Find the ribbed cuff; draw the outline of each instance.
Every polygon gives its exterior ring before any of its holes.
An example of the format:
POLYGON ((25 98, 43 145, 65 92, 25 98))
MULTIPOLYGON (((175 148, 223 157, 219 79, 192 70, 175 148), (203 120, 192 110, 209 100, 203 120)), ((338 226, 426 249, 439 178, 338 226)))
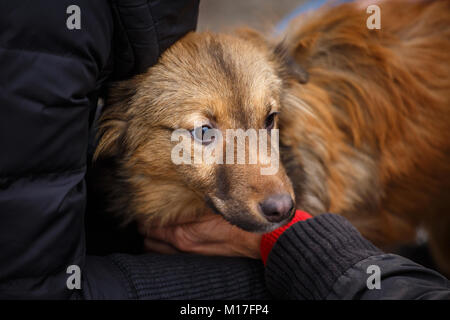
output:
POLYGON ((357 230, 343 217, 332 214, 324 214, 294 225, 286 230, 278 239, 268 257, 266 268, 266 285, 273 296, 283 299, 326 299, 337 279, 354 264, 371 256, 383 253, 372 244, 361 236, 357 230))
POLYGON ((300 221, 304 221, 312 216, 303 211, 297 210, 294 216, 291 221, 287 224, 269 233, 263 235, 261 242, 260 249, 262 261, 266 264, 267 259, 272 248, 282 233, 294 224, 300 221))
POLYGON ((260 260, 246 258, 202 256, 187 254, 166 255, 164 254, 148 254, 134 256, 123 254, 114 254, 109 257, 121 272, 124 284, 127 288, 128 299, 160 299, 205 300, 214 299, 218 300, 231 299, 239 300, 256 299, 269 299, 270 295, 265 285, 264 276, 264 268, 260 260))

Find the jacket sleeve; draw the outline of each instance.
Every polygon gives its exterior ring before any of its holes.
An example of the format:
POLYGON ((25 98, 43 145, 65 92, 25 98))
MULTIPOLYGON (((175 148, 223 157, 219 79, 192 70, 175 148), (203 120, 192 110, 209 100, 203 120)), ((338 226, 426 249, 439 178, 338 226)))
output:
POLYGON ((84 272, 85 276, 80 298, 85 299, 197 299, 205 300, 214 299, 220 300, 229 299, 267 299, 271 298, 264 281, 264 268, 261 261, 245 258, 211 257, 183 254, 171 255, 149 254, 138 255, 118 254, 102 257, 88 256, 84 272))
POLYGON ((265 278, 268 289, 274 297, 281 299, 305 299, 309 300, 318 299, 450 299, 450 285, 448 280, 442 275, 395 254, 385 254, 364 238, 359 233, 346 219, 340 216, 331 214, 323 214, 311 219, 295 223, 280 236, 268 256, 265 278))
MULTIPOLYGON (((89 297, 83 290, 70 289, 67 284, 74 266, 79 267, 84 281, 97 286, 90 292, 105 292, 110 295, 122 294, 107 290, 117 282, 115 276, 120 276, 113 258, 86 257, 84 218, 86 206, 86 183, 85 178, 88 162, 87 153, 90 127, 95 109, 98 91, 112 71, 120 78, 144 71, 156 62, 162 51, 184 34, 196 27, 198 1, 115 0, 112 6, 110 0, 62 0, 58 1, 44 0, 41 1, 0 1, 0 237, 0 298, 13 299, 61 299, 89 297)), ((144 265, 138 258, 123 256, 130 265, 144 265)), ((128 291, 123 291, 124 296, 128 297, 128 291)))
POLYGON ((18 1, 0 1, 0 216, 0 298, 16 299, 69 298, 74 297, 74 292, 67 289, 66 282, 72 265, 83 268, 85 258, 84 245, 85 176, 90 110, 98 83, 109 56, 113 27, 110 6, 107 1, 90 1, 86 0, 60 1, 43 0, 38 2, 18 1))
POLYGON ((168 1, 150 0, 112 0, 113 13, 115 22, 114 43, 113 47, 114 57, 114 71, 110 78, 117 80, 125 78, 141 73, 145 72, 148 68, 156 63, 160 55, 172 44, 190 31, 195 30, 197 24, 199 0, 172 0, 168 1))

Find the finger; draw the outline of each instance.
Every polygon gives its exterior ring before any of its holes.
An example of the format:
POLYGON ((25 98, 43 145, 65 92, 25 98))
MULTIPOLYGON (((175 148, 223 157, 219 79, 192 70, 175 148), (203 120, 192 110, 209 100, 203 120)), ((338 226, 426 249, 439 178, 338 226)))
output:
POLYGON ((175 228, 173 227, 165 227, 161 228, 147 228, 146 233, 146 237, 151 239, 156 240, 167 243, 173 243, 175 228))
POLYGON ((181 253, 178 250, 169 244, 164 242, 149 238, 144 239, 144 247, 147 252, 153 252, 165 254, 172 254, 181 253))

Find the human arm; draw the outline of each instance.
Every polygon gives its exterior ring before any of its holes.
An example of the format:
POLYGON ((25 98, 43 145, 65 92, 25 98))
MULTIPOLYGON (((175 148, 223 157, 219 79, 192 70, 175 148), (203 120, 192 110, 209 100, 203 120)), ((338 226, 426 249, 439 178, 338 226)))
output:
MULTIPOLYGON (((230 239, 242 238, 250 240, 240 249, 236 247, 242 242, 228 241, 236 246, 225 254, 247 253, 251 257, 257 257, 261 252, 265 263, 265 279, 268 290, 275 298, 284 299, 450 299, 450 288, 448 280, 438 273, 397 255, 384 253, 360 235, 358 231, 343 217, 331 214, 325 214, 309 219, 305 214, 298 211, 296 217, 298 221, 286 228, 264 236, 249 234, 238 229, 231 229, 230 239), (377 266, 380 271, 380 289, 369 289, 367 282, 372 273, 370 266, 377 266), (263 240, 259 243, 248 248, 248 244, 255 244, 255 239, 263 240)), ((178 226, 167 229, 149 230, 153 239, 147 242, 149 249, 158 249, 154 245, 156 241, 168 242, 176 248, 183 242, 182 251, 210 253, 218 247, 215 235, 222 232, 208 230, 208 235, 201 231, 207 229, 203 226, 197 229, 193 224, 188 228, 178 226), (210 236, 207 241, 203 238, 210 236)), ((218 215, 214 224, 217 229, 221 228, 220 219, 218 215)), ((230 228, 224 226, 228 223, 223 221, 224 228, 230 228)), ((224 254, 222 249, 219 253, 224 254)))

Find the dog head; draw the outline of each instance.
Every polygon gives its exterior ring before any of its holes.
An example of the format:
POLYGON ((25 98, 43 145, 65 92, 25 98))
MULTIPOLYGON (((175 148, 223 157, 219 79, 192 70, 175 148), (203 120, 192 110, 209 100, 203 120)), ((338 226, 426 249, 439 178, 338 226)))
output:
POLYGON ((176 43, 163 54, 158 63, 143 74, 113 86, 100 125, 100 137, 96 158, 115 158, 117 173, 126 187, 111 201, 122 202, 118 207, 126 208, 128 218, 139 216, 160 221, 186 220, 188 216, 203 212, 208 207, 235 225, 249 231, 268 232, 289 221, 295 209, 293 188, 278 157, 278 127, 277 114, 282 111, 280 103, 285 78, 291 76, 286 70, 293 70, 299 81, 306 81, 306 75, 300 68, 286 67, 289 63, 281 46, 272 47, 256 34, 250 31, 242 31, 236 36, 191 33, 176 43))

